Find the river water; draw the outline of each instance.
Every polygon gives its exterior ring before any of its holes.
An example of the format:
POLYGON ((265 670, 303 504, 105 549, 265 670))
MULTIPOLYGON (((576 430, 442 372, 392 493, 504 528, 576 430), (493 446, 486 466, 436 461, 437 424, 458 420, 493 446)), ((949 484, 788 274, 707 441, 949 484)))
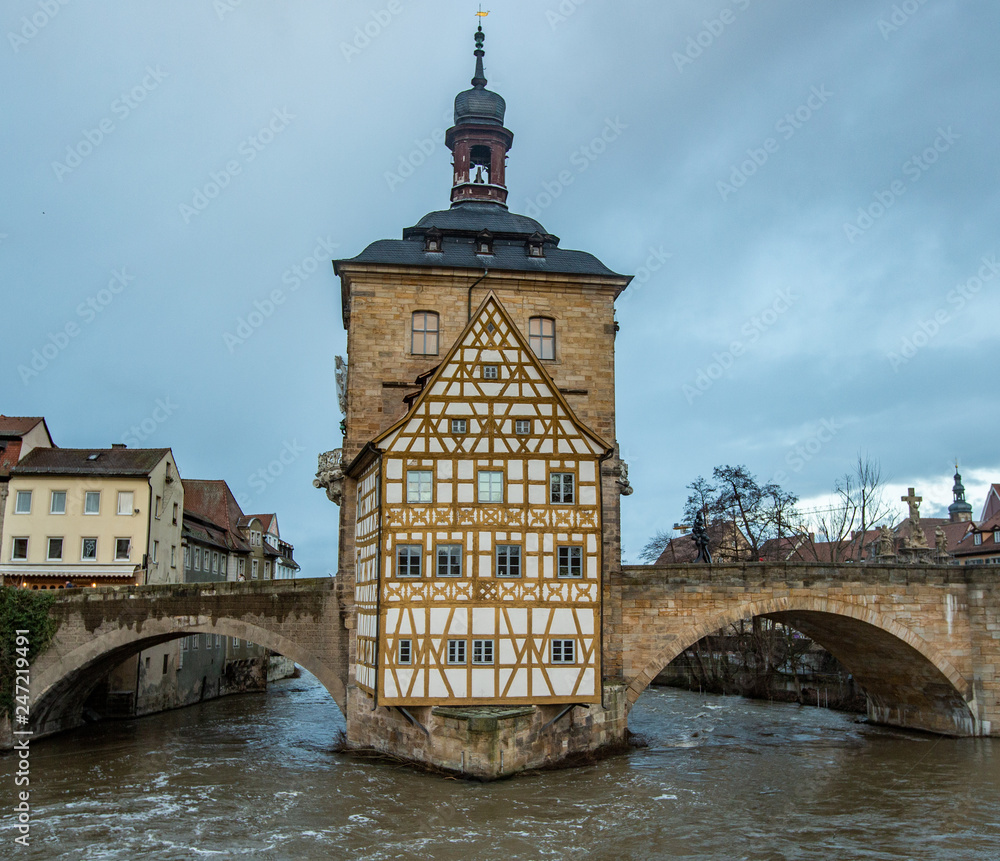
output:
POLYGON ((932 859, 1000 859, 1000 741, 952 740, 867 726, 851 716, 826 710, 653 688, 645 693, 632 713, 631 727, 646 736, 650 746, 585 768, 532 775, 486 785, 420 774, 399 766, 361 761, 332 751, 334 736, 344 723, 336 706, 311 675, 272 684, 269 693, 231 697, 131 722, 96 725, 35 744, 31 753, 31 847, 13 845, 13 757, 0 758, 0 858, 47 859, 436 859, 460 861, 535 859, 932 859))

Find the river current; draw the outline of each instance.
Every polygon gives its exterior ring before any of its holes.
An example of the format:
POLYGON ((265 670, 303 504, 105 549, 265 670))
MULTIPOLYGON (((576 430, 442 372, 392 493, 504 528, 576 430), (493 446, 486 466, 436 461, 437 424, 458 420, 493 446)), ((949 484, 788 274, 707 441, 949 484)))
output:
POLYGON ((269 693, 230 697, 130 722, 98 724, 33 745, 30 762, 32 816, 29 849, 14 844, 14 758, 0 758, 0 859, 282 859, 435 859, 461 861, 532 859, 853 859, 1000 859, 1000 741, 947 739, 868 726, 850 715, 815 708, 703 695, 663 688, 648 689, 633 711, 629 725, 648 740, 648 747, 583 768, 534 774, 487 785, 448 779, 334 753, 334 739, 344 722, 335 704, 312 676, 272 683, 269 693))

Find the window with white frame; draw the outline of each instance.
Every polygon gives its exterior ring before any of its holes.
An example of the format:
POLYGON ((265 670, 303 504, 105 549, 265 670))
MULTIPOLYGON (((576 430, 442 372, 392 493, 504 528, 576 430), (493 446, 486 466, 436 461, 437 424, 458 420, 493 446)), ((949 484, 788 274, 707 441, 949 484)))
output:
POLYGON ((461 665, 466 663, 466 641, 463 639, 450 639, 448 642, 448 649, 447 662, 451 665, 461 665))
POLYGON ((152 562, 157 564, 158 560, 158 546, 159 544, 158 540, 154 540, 152 548, 152 562))
POLYGON ((478 473, 478 494, 477 498, 479 503, 503 503, 503 471, 481 470, 478 473))
POLYGON ((171 544, 170 559, 170 567, 176 567, 176 546, 171 544))
POLYGON ((436 555, 436 577, 461 577, 462 549, 460 544, 443 544, 437 546, 436 555))
POLYGON ((557 562, 558 560, 557 573, 558 577, 573 578, 578 578, 582 576, 582 548, 578 546, 565 546, 557 548, 557 562))
POLYGON ((472 663, 475 665, 486 665, 493 664, 494 658, 494 642, 490 639, 474 639, 472 642, 472 663))
POLYGON ((270 562, 265 561, 264 568, 264 579, 270 579, 271 570, 271 566, 270 562))
POLYGON ((96 561, 97 557, 97 537, 86 537, 82 539, 81 549, 81 561, 96 561))
POLYGON ((255 558, 252 562, 252 572, 251 579, 258 579, 258 569, 259 561, 255 558))
POLYGON ((515 421, 515 434, 520 435, 527 435, 531 433, 532 423, 530 419, 520 419, 515 421))
POLYGON ((521 573, 521 547, 518 545, 497 545, 495 550, 496 568, 496 577, 520 577, 521 573))
POLYGON ((216 573, 218 569, 218 553, 215 551, 212 552, 211 569, 212 573, 216 573))
POLYGON ((411 355, 437 355, 439 347, 439 316, 436 312, 424 311, 417 311, 412 314, 411 333, 411 355))
POLYGON ((49 537, 47 544, 47 561, 61 561, 63 554, 63 537, 49 537))
POLYGON ((154 516, 156 519, 160 519, 162 511, 162 500, 161 496, 155 496, 154 512, 154 516))
POLYGON ((227 557, 224 553, 220 557, 220 573, 224 576, 227 572, 227 557))
POLYGON ((982 533, 974 533, 974 544, 978 546, 982 544, 982 533))
POLYGON ((134 496, 132 491, 119 491, 117 498, 117 515, 133 515, 133 502, 134 496))
POLYGON ((451 433, 457 435, 467 434, 467 419, 457 419, 453 418, 450 423, 451 425, 451 433))
POLYGON ((131 547, 131 538, 116 538, 115 545, 115 561, 127 561, 130 559, 131 547))
POLYGON ((172 524, 177 526, 178 520, 178 504, 173 502, 173 509, 172 524))
POLYGON ((557 504, 571 504, 575 502, 575 474, 570 472, 554 472, 550 474, 550 503, 557 504))
POLYGON ((245 559, 241 557, 238 561, 238 575, 245 575, 245 559))
POLYGON ((551 642, 551 663, 556 664, 570 664, 575 663, 576 658, 575 653, 575 640, 571 639, 553 639, 551 642))
POLYGON ((100 505, 101 491, 88 491, 85 493, 84 508, 84 514, 89 515, 100 515, 100 505))
POLYGON ((191 547, 188 545, 184 545, 183 549, 184 567, 187 569, 191 568, 191 547))
POLYGON ((493 364, 487 364, 482 366, 482 378, 486 380, 497 380, 499 377, 499 369, 497 365, 493 364))
POLYGON ((529 345, 538 358, 551 360, 555 358, 555 320, 545 317, 532 317, 529 321, 529 345))
POLYGON ((15 514, 31 514, 32 491, 28 490, 18 490, 16 494, 15 505, 14 510, 15 514))
POLYGON ((397 545, 396 562, 397 564, 396 573, 398 577, 420 577, 422 573, 421 569, 422 555, 422 545, 397 545))
POLYGON ((432 470, 407 470, 407 503, 432 503, 432 470))
POLYGON ((398 663, 402 665, 408 665, 412 663, 412 639, 400 639, 398 642, 398 663))
POLYGON ((28 537, 15 537, 12 539, 11 554, 11 561, 26 561, 28 552, 28 537))
POLYGON ((50 514, 61 515, 65 514, 66 510, 66 491, 52 491, 50 501, 50 514))
POLYGON ((193 569, 198 571, 201 567, 201 549, 197 547, 194 550, 194 557, 193 569))

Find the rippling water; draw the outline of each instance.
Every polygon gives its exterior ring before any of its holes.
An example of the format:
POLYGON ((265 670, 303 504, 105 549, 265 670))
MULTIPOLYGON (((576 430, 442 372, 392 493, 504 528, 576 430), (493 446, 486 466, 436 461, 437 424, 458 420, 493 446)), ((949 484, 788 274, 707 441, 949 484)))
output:
POLYGON ((950 740, 865 726, 851 716, 817 709, 706 696, 669 689, 649 689, 632 712, 631 727, 647 737, 650 747, 586 768, 534 775, 486 785, 423 775, 400 767, 360 761, 332 752, 332 740, 344 723, 339 711, 316 681, 308 676, 273 684, 268 694, 232 697, 132 722, 98 725, 36 744, 31 757, 33 820, 29 850, 12 844, 13 758, 0 758, 3 858, 46 859, 445 859, 738 859, 992 859, 1000 857, 1000 746, 992 740, 950 740))

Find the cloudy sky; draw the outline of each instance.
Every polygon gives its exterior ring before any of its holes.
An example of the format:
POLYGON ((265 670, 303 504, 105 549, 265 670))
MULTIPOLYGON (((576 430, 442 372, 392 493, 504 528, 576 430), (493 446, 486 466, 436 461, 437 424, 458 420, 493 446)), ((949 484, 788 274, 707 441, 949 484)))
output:
MULTIPOLYGON (((997 390, 1000 187, 997 181, 1000 7, 994 0, 755 0, 489 2, 486 24, 488 85, 505 97, 515 142, 507 168, 511 209, 536 217, 569 248, 587 250, 635 281, 619 302, 617 433, 636 493, 623 500, 624 546, 631 560, 651 533, 678 520, 690 481, 721 463, 742 463, 815 505, 861 449, 879 459, 897 488, 916 485, 928 516, 948 506, 953 459, 959 457, 977 516, 989 480, 1000 480, 1000 455, 987 430, 1000 424, 997 390)), ((453 96, 470 84, 476 4, 470 2, 209 0, 11 0, 3 5, 0 190, 1 413, 45 416, 58 446, 171 446, 185 478, 226 478, 247 511, 274 511, 307 576, 335 571, 337 508, 312 486, 316 454, 340 445, 333 361, 346 347, 332 258, 353 256, 375 239, 400 237, 402 229, 449 202, 450 154, 436 140, 449 125, 453 96)))

